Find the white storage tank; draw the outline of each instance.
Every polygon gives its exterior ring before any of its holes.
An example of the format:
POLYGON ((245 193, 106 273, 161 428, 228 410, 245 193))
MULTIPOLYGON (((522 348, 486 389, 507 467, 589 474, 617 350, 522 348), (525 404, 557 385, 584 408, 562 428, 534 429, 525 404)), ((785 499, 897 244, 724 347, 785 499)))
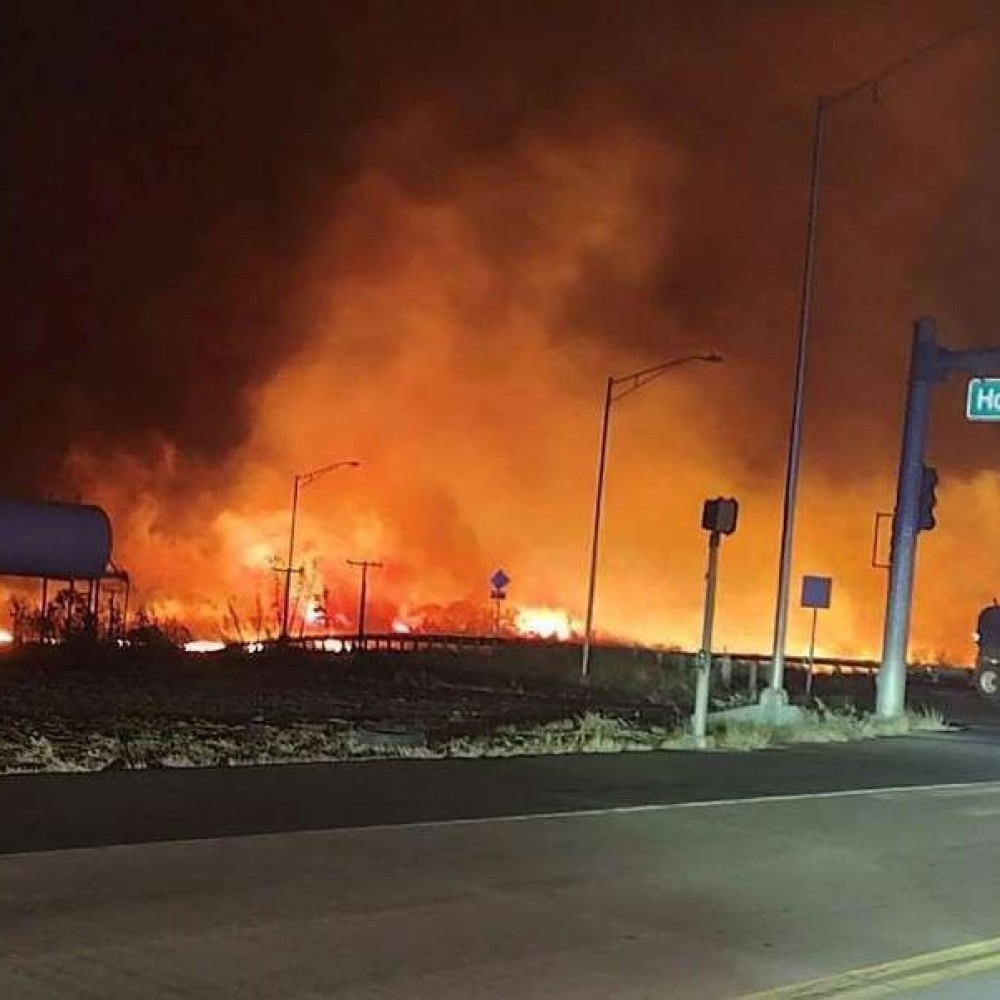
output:
POLYGON ((96 579, 103 575, 110 559, 112 544, 112 531, 109 517, 102 508, 92 505, 39 502, 24 502, 0 500, 0 576, 45 577, 59 580, 96 579))

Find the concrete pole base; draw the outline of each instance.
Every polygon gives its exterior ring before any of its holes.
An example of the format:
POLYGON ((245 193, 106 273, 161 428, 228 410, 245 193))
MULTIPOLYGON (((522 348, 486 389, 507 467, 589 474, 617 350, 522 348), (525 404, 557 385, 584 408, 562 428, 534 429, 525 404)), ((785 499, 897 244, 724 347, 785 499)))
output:
POLYGON ((761 691, 759 701, 760 707, 765 710, 779 709, 788 705, 789 701, 787 691, 783 688, 775 688, 769 686, 761 691))
POLYGON ((768 687, 761 692, 758 704, 745 706, 714 713, 710 716, 711 721, 724 724, 726 722, 770 725, 775 726, 795 726, 801 724, 806 716, 801 708, 789 704, 788 695, 784 689, 777 689, 768 687))

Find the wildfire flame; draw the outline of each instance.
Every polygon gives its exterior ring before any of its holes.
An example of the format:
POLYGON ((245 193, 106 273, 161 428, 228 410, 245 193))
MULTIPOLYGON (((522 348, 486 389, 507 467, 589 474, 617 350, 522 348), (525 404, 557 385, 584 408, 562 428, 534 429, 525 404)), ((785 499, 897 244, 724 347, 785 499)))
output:
POLYGON ((225 642, 214 640, 193 640, 185 643, 183 647, 186 652, 200 654, 205 653, 218 652, 225 649, 225 642))
POLYGON ((515 618, 515 629, 521 636, 568 641, 575 633, 580 631, 580 623, 574 623, 566 610, 541 607, 524 607, 517 610, 515 618))
POLYGON ((314 598, 308 603, 303 615, 305 621, 307 625, 312 626, 321 625, 326 623, 326 613, 322 602, 314 598))

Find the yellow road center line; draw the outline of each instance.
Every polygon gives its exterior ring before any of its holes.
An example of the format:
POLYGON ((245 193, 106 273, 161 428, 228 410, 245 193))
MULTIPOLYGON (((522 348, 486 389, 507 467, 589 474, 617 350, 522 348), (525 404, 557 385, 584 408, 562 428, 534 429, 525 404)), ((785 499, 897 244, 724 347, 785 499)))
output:
POLYGON ((867 1000, 959 977, 1000 968, 1000 938, 995 938, 858 969, 749 995, 743 1000, 867 1000))
POLYGON ((888 983, 880 984, 850 992, 834 994, 836 1000, 874 1000, 907 990, 922 988, 950 980, 957 979, 984 972, 1000 969, 1000 953, 993 955, 956 964, 944 966, 888 983))

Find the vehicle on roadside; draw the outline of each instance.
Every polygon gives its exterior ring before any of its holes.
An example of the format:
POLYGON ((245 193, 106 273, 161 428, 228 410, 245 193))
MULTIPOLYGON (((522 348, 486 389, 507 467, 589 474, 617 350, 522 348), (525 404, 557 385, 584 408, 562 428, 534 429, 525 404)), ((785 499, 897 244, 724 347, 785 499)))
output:
POLYGON ((991 702, 1000 702, 1000 605, 995 597, 992 604, 983 608, 978 617, 975 637, 977 644, 977 654, 974 678, 974 685, 980 696, 991 702))

